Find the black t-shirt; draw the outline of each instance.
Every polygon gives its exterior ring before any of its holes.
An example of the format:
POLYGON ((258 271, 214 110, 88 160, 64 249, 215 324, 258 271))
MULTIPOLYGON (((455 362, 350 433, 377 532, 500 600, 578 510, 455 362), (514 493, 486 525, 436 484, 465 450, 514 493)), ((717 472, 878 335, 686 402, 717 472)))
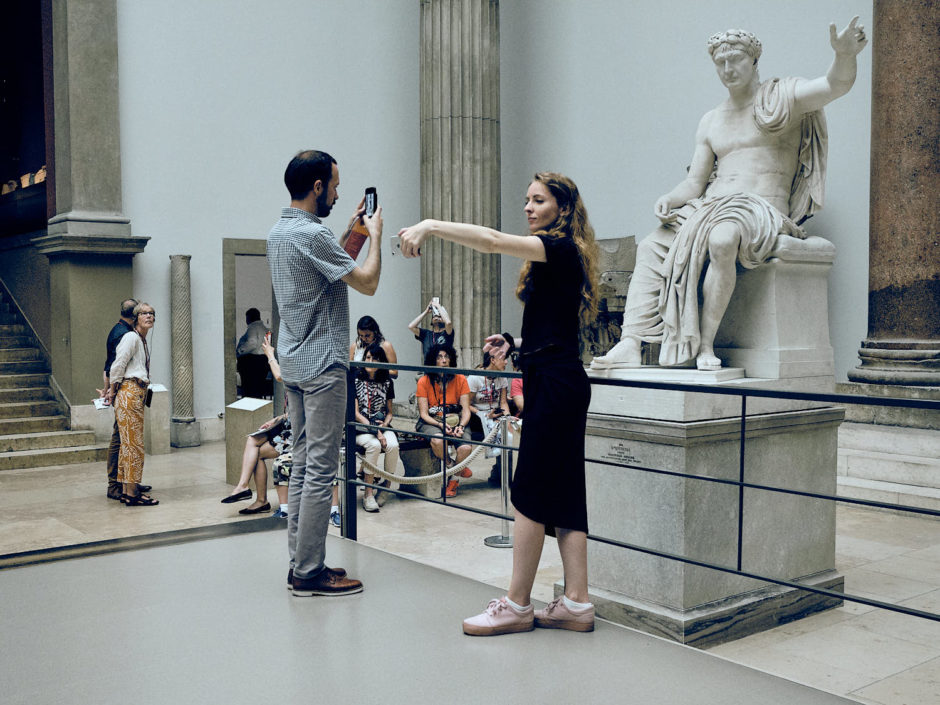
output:
POLYGON ((128 324, 124 320, 119 320, 113 327, 108 336, 106 346, 106 360, 104 368, 104 373, 110 377, 110 370, 116 356, 116 349, 121 339, 126 333, 134 330, 133 326, 128 324))
POLYGON ((435 345, 448 345, 453 346, 455 336, 454 333, 447 333, 446 329, 438 332, 427 329, 419 328, 419 335, 415 336, 422 344, 422 364, 430 349, 435 345))
POLYGON ((523 354, 536 351, 550 345, 558 346, 561 352, 579 354, 579 314, 581 302, 580 291, 585 276, 578 247, 570 237, 551 237, 547 235, 538 235, 544 244, 547 262, 531 262, 532 286, 524 308, 521 334, 523 354))

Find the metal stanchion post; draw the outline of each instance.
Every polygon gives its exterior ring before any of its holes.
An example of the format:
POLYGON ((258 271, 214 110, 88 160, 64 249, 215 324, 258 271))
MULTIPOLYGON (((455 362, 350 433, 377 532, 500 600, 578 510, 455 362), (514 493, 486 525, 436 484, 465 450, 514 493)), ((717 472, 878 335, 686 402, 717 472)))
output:
MULTIPOLYGON (((511 452, 508 446, 509 417, 503 416, 499 418, 500 438, 502 446, 501 453, 501 495, 502 513, 505 517, 509 511, 509 479, 511 475, 511 452)), ((485 545, 492 547, 513 548, 513 537, 511 531, 511 525, 508 519, 504 518, 501 521, 501 535, 488 536, 484 540, 485 545)))
POLYGON ((355 385, 354 378, 355 368, 353 368, 347 376, 347 402, 345 436, 345 452, 344 473, 346 481, 341 483, 342 503, 343 507, 341 535, 345 538, 357 540, 357 517, 356 510, 357 486, 351 485, 348 481, 356 479, 356 452, 355 439, 356 431, 350 424, 355 423, 355 385))

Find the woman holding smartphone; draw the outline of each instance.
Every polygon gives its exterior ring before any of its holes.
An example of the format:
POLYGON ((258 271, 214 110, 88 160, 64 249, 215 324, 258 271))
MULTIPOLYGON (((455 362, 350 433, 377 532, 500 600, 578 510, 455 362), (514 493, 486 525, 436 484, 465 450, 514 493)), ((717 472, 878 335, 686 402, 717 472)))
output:
MULTIPOLYGON (((586 541, 588 532, 584 470, 584 442, 590 386, 579 356, 579 326, 596 315, 598 295, 597 248, 586 210, 575 183, 559 173, 543 172, 536 174, 526 193, 525 209, 530 236, 518 236, 475 225, 426 220, 399 232, 403 256, 419 257, 422 244, 432 235, 486 253, 508 254, 524 260, 516 293, 524 306, 521 340, 517 338, 526 394, 526 433, 522 434, 518 463, 511 486, 515 517, 513 572, 508 595, 490 602, 483 613, 463 621, 464 634, 483 636, 528 631, 538 626, 591 632, 594 626, 594 606, 588 602, 586 541), (565 593, 543 610, 534 610, 529 600, 547 531, 556 535, 564 567, 565 593)), ((493 336, 488 342, 502 344, 501 336, 493 336)))

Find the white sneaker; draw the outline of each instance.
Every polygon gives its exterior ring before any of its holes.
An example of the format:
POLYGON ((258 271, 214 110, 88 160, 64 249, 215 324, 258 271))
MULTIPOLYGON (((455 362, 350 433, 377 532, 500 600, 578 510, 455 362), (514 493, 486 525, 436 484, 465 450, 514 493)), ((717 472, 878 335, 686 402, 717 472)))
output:
POLYGON ((363 501, 363 506, 366 512, 379 512, 379 506, 373 494, 371 494, 364 496, 363 501))

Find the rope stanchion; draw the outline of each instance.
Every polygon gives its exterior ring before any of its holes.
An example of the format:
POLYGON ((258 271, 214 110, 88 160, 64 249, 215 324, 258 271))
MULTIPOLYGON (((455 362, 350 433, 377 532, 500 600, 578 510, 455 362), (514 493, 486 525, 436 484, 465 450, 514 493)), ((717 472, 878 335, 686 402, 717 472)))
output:
MULTIPOLYGON (((401 484, 422 484, 441 480, 442 475, 441 471, 422 476, 401 476, 390 473, 366 460, 362 454, 357 452, 355 457, 360 460, 363 468, 368 470, 372 474, 387 480, 401 484)), ((474 460, 485 447, 481 445, 475 445, 469 456, 462 461, 447 469, 444 475, 444 480, 464 469, 474 460)), ((494 426, 481 443, 491 443, 499 432, 502 424, 494 426)))

